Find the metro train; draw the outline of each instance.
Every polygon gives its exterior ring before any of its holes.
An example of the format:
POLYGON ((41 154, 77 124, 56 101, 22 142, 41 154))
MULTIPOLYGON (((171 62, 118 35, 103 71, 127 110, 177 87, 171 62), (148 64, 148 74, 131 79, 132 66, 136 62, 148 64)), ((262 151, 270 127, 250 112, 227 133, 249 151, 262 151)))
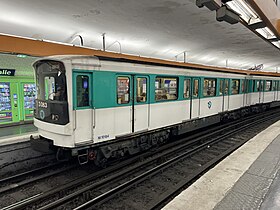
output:
POLYGON ((39 138, 31 138, 31 146, 40 151, 56 150, 57 158, 61 160, 76 156, 81 164, 93 161, 98 165, 106 164, 109 159, 120 158, 126 155, 132 155, 166 142, 170 137, 192 131, 227 120, 236 119, 254 112, 259 112, 280 105, 280 79, 278 74, 224 69, 211 67, 207 68, 194 67, 176 62, 161 62, 157 59, 151 62, 136 59, 114 58, 98 56, 81 56, 68 55, 64 56, 53 56, 39 59, 33 64, 35 71, 37 93, 34 124, 38 128, 39 138))

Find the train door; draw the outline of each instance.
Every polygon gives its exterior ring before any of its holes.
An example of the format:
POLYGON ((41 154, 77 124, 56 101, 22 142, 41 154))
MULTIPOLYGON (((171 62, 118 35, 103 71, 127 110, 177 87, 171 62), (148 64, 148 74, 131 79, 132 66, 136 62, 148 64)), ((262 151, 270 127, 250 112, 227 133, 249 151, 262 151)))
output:
POLYGON ((251 88, 249 87, 252 87, 253 80, 250 80, 246 79, 245 82, 245 95, 244 93, 245 97, 245 106, 249 106, 251 103, 251 97, 252 97, 250 93, 251 91, 250 92, 251 88))
POLYGON ((147 76, 133 76, 133 83, 134 81, 133 88, 133 92, 132 111, 132 120, 133 118, 132 125, 132 132, 137 132, 145 130, 147 130, 149 126, 149 77, 147 76))
POLYGON ((220 84, 222 87, 222 94, 223 98, 222 103, 222 112, 227 111, 228 111, 229 107, 229 79, 221 79, 221 84, 220 84))
POLYGON ((190 108, 191 116, 192 120, 194 118, 198 118, 200 115, 200 83, 200 79, 198 78, 192 78, 191 86, 192 86, 191 103, 190 108))
POLYGON ((93 140, 94 117, 93 104, 92 98, 93 94, 93 88, 92 73, 74 72, 73 77, 73 108, 74 106, 73 115, 75 139, 75 145, 91 143, 93 140))

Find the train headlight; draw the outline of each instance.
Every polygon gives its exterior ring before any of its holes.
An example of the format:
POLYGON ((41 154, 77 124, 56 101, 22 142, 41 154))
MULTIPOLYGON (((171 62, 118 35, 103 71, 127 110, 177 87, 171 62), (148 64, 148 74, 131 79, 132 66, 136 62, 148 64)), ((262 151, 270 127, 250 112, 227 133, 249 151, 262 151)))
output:
POLYGON ((52 120, 54 121, 58 121, 59 119, 59 115, 52 114, 51 117, 52 120))

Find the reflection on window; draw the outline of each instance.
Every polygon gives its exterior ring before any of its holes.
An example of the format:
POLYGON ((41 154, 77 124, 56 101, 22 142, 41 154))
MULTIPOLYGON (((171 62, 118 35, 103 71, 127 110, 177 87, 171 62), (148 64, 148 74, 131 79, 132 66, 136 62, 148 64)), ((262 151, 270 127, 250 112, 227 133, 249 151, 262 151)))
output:
POLYGON ((155 84, 155 99, 156 101, 167 100, 176 100, 177 98, 177 78, 170 78, 160 77, 156 77, 155 84))
POLYGON ((213 79, 205 78, 204 81, 203 96, 215 96, 216 94, 216 79, 213 79))
POLYGON ((199 91, 199 80, 195 79, 193 83, 193 97, 198 97, 199 91))
POLYGON ((88 76, 78 75, 76 78, 76 87, 77 107, 85 107, 90 106, 89 103, 89 78, 88 76))
POLYGON ((266 81, 265 90, 265 91, 269 91, 273 90, 270 88, 272 88, 271 84, 272 86, 272 81, 266 81))
POLYGON ((239 83, 240 81, 236 79, 233 79, 232 82, 232 94, 235 95, 233 94, 238 94, 239 92, 239 83))
POLYGON ((129 88, 130 82, 130 78, 128 77, 118 77, 117 80, 117 103, 120 104, 125 104, 129 103, 130 97, 129 88))
POLYGON ((147 100, 147 79, 145 78, 137 78, 136 82, 137 88, 137 102, 146 102, 147 100))
POLYGON ((184 82, 184 98, 189 98, 190 96, 190 79, 185 79, 184 82))

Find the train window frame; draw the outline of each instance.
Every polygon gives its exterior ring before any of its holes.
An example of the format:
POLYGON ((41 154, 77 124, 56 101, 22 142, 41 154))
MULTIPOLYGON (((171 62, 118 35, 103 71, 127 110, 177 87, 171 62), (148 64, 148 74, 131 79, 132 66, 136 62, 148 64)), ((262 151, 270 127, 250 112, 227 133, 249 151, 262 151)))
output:
POLYGON ((184 85, 183 89, 184 87, 183 92, 183 98, 185 99, 189 99, 191 96, 191 79, 189 78, 185 78, 184 80, 184 84, 182 85, 184 85))
POLYGON ((231 82, 231 95, 238 95, 240 92, 240 79, 232 79, 231 82), (235 83, 237 80, 238 84, 235 83), (237 92, 236 90, 237 88, 237 92))
POLYGON ((159 75, 155 77, 155 87, 154 85, 155 91, 154 90, 155 97, 155 101, 158 102, 169 101, 173 101, 178 100, 178 95, 179 79, 178 77, 166 76, 161 76, 159 75), (174 80, 175 82, 176 80, 175 84, 177 86, 175 87, 167 87, 167 84, 171 86, 171 82, 172 80, 174 84, 174 80), (175 90, 175 94, 173 93, 170 94, 170 90, 175 90), (169 81, 169 84, 167 83, 166 85, 166 81, 169 81), (164 84, 163 88, 162 85, 162 84, 164 84), (161 82, 158 82, 159 81, 161 82))
MULTIPOLYGON (((131 78, 128 76, 122 75, 118 75, 116 78, 116 100, 118 101, 116 101, 118 105, 125 105, 130 103, 131 94, 130 91, 131 90, 130 86, 131 82, 131 78), (128 85, 125 86, 129 87, 127 89, 124 87, 121 88, 122 89, 121 92, 123 92, 123 93, 120 97, 120 86, 118 85, 120 85, 119 80, 125 80, 123 79, 128 79, 128 85), (123 95, 125 100, 123 102, 122 99, 123 95), (127 93, 127 97, 126 95, 127 93)), ((124 86, 123 84, 122 86, 124 86)))
POLYGON ((215 97, 217 92, 217 79, 215 78, 204 78, 203 81, 203 97, 215 97))

